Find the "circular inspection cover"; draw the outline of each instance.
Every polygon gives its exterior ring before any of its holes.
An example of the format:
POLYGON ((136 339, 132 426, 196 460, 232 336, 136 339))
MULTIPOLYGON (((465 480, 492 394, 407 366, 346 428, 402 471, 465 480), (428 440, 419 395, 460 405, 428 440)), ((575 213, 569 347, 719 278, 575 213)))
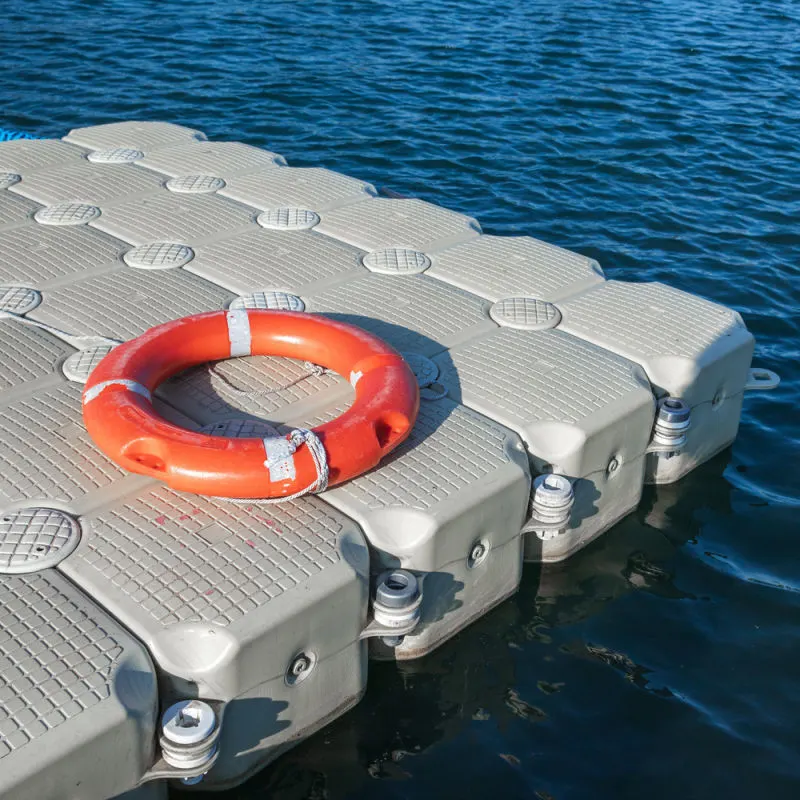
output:
POLYGON ((0 172, 0 189, 5 189, 10 187, 21 181, 21 177, 19 174, 11 172, 0 172))
POLYGON ((161 242, 154 242, 135 247, 124 254, 123 259, 128 266, 141 269, 168 269, 180 267, 191 261, 194 256, 194 251, 189 246, 177 243, 161 242))
POLYGON ((144 158, 144 153, 139 150, 131 148, 113 148, 109 149, 94 151, 87 154, 87 160, 94 163, 113 164, 117 164, 130 163, 144 158))
POLYGON ((311 210, 299 208, 276 208, 266 210, 259 214, 256 221, 262 227, 266 229, 285 230, 299 230, 312 228, 320 222, 320 218, 318 214, 311 210))
POLYGON ((305 305, 302 299, 296 295, 279 290, 264 290, 235 298, 229 305, 230 309, 278 310, 297 311, 305 311, 305 305))
POLYGON ((367 253, 363 258, 363 263, 366 268, 374 272, 394 275, 415 274, 423 272, 431 266, 431 260, 425 253, 415 250, 399 248, 393 248, 367 253))
POLYGON ((402 353, 402 355, 414 374, 421 389, 430 386, 436 381, 439 376, 439 369, 436 363, 426 357, 416 353, 402 353))
POLYGON ((61 203, 40 209, 34 215, 34 220, 40 224, 58 226, 72 226, 85 224, 101 215, 101 209, 90 204, 78 203, 61 203))
POLYGON ((19 315, 22 315, 36 308, 41 302, 42 298, 40 293, 36 290, 24 287, 16 287, 0 286, 0 311, 8 312, 19 315))
POLYGON ((491 317, 498 325, 517 329, 532 330, 545 329, 555 327, 561 321, 561 313, 553 304, 530 297, 510 297, 494 303, 489 312, 491 317))
POLYGON ((185 176, 173 177, 166 182, 166 188, 171 191, 177 193, 198 194, 213 193, 225 187, 226 183, 222 178, 206 175, 191 175, 185 176))
POLYGON ((251 419, 229 419, 208 424, 200 429, 203 432, 215 436, 233 438, 264 438, 278 435, 277 429, 265 422, 251 419))
POLYGON ((80 528, 76 520, 64 512, 58 510, 43 508, 32 508, 6 512, 0 519, 0 573, 11 574, 33 572, 54 566, 69 555, 76 547, 80 539, 80 528))
POLYGON ((108 353, 115 348, 111 345, 102 344, 83 349, 69 356, 64 362, 62 366, 62 370, 64 374, 69 380, 79 383, 85 383, 93 370, 108 353))

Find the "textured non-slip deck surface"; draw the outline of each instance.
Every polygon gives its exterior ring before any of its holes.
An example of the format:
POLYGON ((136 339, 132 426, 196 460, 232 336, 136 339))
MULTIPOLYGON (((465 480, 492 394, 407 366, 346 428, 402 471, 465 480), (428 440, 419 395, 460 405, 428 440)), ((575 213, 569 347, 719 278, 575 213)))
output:
POLYGON ((290 237, 284 232, 255 226, 236 235, 198 246, 193 260, 186 265, 187 270, 237 292, 244 293, 270 288, 289 290, 295 292, 321 281, 345 277, 348 272, 365 270, 361 263, 362 251, 312 231, 294 231, 290 237))
MULTIPOLYGON (((380 657, 412 658, 429 651, 515 590, 522 566, 522 529, 529 517, 531 481, 540 471, 563 471, 574 483, 576 511, 562 535, 524 550, 531 559, 558 560, 588 542, 637 505, 644 479, 674 480, 734 436, 752 341, 735 313, 664 286, 608 283, 594 260, 527 237, 483 236, 476 220, 422 201, 378 198, 372 184, 320 168, 291 168, 280 155, 241 144, 208 142, 200 132, 173 125, 137 122, 78 129, 60 141, 2 143, 0 154, 0 514, 70 513, 81 536, 76 547, 44 571, 0 578, 0 601, 9 613, 0 622, 0 756, 9 764, 28 741, 67 728, 72 718, 123 702, 114 691, 115 671, 138 646, 110 620, 117 619, 146 646, 171 698, 190 691, 219 699, 286 696, 286 724, 276 733, 261 714, 253 716, 254 747, 229 750, 223 735, 220 760, 207 779, 231 782, 359 697, 365 678, 359 633, 367 622, 368 575, 398 564, 427 574, 420 629, 380 657), (357 325, 382 337, 406 356, 422 385, 419 418, 408 440, 379 467, 318 497, 270 506, 183 495, 122 470, 97 451, 82 425, 80 395, 89 371, 111 347, 169 319, 226 307, 300 309, 357 325), (684 454, 669 471, 645 466, 656 406, 654 392, 690 396, 699 420, 684 454), (284 678, 294 658, 307 650, 318 664, 312 697, 284 678), (35 696, 28 683, 44 681, 35 696)), ((154 408, 178 424, 222 436, 262 436, 329 421, 347 409, 355 396, 348 380, 308 363, 270 357, 245 357, 194 368, 164 383, 154 408)), ((28 782, 29 760, 0 774, 0 794, 28 782)), ((53 751, 70 746, 66 732, 53 751)))
POLYGON ((145 615, 162 626, 191 621, 204 621, 225 627, 341 560, 336 544, 343 522, 338 514, 314 499, 262 509, 255 506, 236 506, 199 497, 187 497, 162 488, 141 494, 112 509, 87 518, 87 544, 65 570, 82 585, 93 586, 107 598, 120 596, 119 604, 127 601, 127 614, 117 605, 114 610, 136 629, 136 618, 145 615))
POLYGON ((286 164, 281 156, 242 143, 228 142, 192 142, 188 144, 179 144, 161 149, 153 149, 146 152, 138 151, 135 160, 138 165, 171 176, 201 174, 217 176, 223 179, 239 174, 286 164))
POLYGON ((119 625, 89 601, 54 569, 29 574, 3 575, 0 584, 0 718, 0 795, 28 800, 53 795, 53 787, 80 786, 83 777, 93 789, 93 796, 106 797, 128 788, 152 757, 152 738, 157 708, 156 679, 145 651, 119 625), (88 763, 114 757, 114 770, 104 769, 96 775, 86 775, 88 763))
POLYGON ((127 244, 85 226, 63 227, 33 225, 18 228, 7 232, 0 239, 0 281, 38 288, 63 280, 74 280, 94 270, 108 269, 130 248, 127 244))
POLYGON ((0 759, 11 751, 21 748, 79 714, 110 698, 112 690, 112 673, 123 652, 121 644, 115 637, 113 628, 105 629, 96 618, 64 593, 59 576, 46 572, 33 575, 6 576, 0 584, 0 599, 3 609, 3 622, 0 631, 0 759))

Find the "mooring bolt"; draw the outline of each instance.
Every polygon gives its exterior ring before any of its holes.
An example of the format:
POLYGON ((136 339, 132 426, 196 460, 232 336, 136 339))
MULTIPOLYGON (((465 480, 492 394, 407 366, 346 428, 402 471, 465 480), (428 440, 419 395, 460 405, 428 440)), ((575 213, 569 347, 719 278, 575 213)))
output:
MULTIPOLYGON (((216 755, 219 730, 217 719, 214 709, 204 701, 193 699, 180 701, 170 706, 162 715, 160 744, 164 761, 175 769, 195 770, 211 762, 216 755)), ((184 783, 191 785, 199 782, 203 776, 199 775, 183 779, 184 783)))
POLYGON ((525 528, 529 531, 533 531, 540 540, 547 541, 566 531, 574 501, 574 490, 571 482, 567 477, 557 474, 545 474, 537 477, 534 481, 534 489, 531 504, 531 520, 525 528))
POLYGON ((681 452, 686 443, 688 430, 691 424, 691 408, 680 398, 668 397, 659 401, 657 414, 653 430, 652 440, 653 450, 658 458, 668 459, 681 452))
POLYGON ((378 625, 388 628, 400 628, 404 630, 403 635, 381 637, 385 645, 396 648, 403 640, 405 634, 416 625, 420 616, 421 595, 418 581, 412 572, 401 569, 394 569, 384 572, 379 576, 373 601, 373 612, 374 620, 378 625))

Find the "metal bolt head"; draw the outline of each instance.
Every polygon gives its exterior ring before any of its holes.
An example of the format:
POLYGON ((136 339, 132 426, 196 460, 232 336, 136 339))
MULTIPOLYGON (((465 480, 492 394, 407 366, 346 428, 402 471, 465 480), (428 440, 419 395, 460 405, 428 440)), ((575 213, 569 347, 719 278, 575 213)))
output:
POLYGON ((312 673, 316 663, 316 656, 310 652, 302 652, 293 659, 288 668, 285 677, 285 681, 288 685, 293 686, 305 680, 312 673))
POLYGON ((168 741, 178 744, 192 745, 197 744, 208 738, 216 728, 216 714, 210 705, 200 700, 193 699, 181 701, 170 706, 162 716, 162 734, 168 741))
POLYGON ((689 406, 682 399, 671 397, 663 398, 659 403, 658 417, 659 421, 673 423, 684 423, 688 421, 691 413, 689 406))
POLYGON ((483 562, 488 554, 488 547, 486 543, 482 541, 479 541, 474 544, 470 552, 467 562, 468 567, 471 569, 476 567, 483 562))
POLYGON ((388 608, 402 608, 413 605, 419 596, 419 587, 417 579, 411 572, 401 569, 387 570, 379 577, 375 597, 375 602, 388 608))
POLYGON ((540 506, 549 507, 556 507, 561 506, 569 502, 573 495, 573 491, 571 483, 568 478, 557 474, 545 474, 537 477, 534 481, 534 502, 540 506))
POLYGON ((310 659, 304 655, 297 657, 291 666, 291 671, 293 675, 300 676, 310 668, 311 664, 310 659))

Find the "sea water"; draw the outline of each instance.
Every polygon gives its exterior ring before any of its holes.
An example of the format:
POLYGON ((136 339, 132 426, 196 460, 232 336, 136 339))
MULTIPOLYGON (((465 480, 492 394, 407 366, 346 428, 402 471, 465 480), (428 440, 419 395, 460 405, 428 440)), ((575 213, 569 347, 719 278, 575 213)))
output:
POLYGON ((738 309, 757 338, 755 363, 783 376, 778 391, 747 397, 736 444, 676 485, 647 490, 640 508, 589 548, 560 566, 526 567, 520 592, 425 660, 397 665, 371 665, 368 694, 360 705, 239 788, 229 798, 489 798, 550 800, 644 798, 800 798, 800 435, 800 4, 786 0, 548 0, 271 0, 48 0, 3 0, 0 10, 0 124, 55 137, 74 127, 126 119, 159 119, 199 128, 213 138, 246 141, 284 154, 293 166, 323 166, 478 217, 486 233, 534 236, 597 258, 610 278, 663 281, 738 309))

